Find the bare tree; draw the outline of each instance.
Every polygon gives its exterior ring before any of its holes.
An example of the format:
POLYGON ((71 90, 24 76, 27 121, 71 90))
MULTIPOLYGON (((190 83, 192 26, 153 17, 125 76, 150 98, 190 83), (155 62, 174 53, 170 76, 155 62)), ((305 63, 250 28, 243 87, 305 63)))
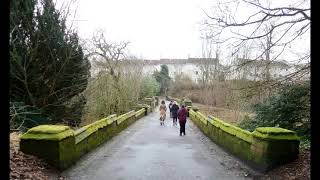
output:
MULTIPOLYGON (((301 37, 305 37, 309 38, 311 16, 310 15, 310 1, 306 0, 301 0, 291 1, 286 5, 272 6, 269 1, 257 0, 231 0, 226 2, 219 1, 213 9, 212 14, 206 11, 207 18, 204 23, 208 33, 208 37, 213 39, 220 38, 214 43, 229 44, 232 48, 232 55, 237 55, 243 47, 254 44, 254 42, 263 42, 263 50, 254 56, 250 61, 246 61, 242 64, 238 64, 236 68, 232 69, 237 69, 247 64, 264 58, 268 61, 276 61, 282 53, 286 51, 290 45, 297 42, 301 37), (247 10, 247 16, 242 16, 241 11, 243 12, 247 10), (270 50, 274 48, 274 52, 270 50), (272 53, 273 57, 271 58, 272 53)), ((306 73, 306 71, 310 66, 309 55, 301 55, 295 62, 308 61, 303 66, 294 73, 282 78, 281 80, 292 79, 306 73)), ((267 79, 271 78, 269 72, 268 74, 269 67, 267 67, 267 79)))
POLYGON ((125 49, 129 42, 110 43, 105 36, 103 30, 97 30, 90 41, 86 46, 87 54, 92 63, 94 72, 96 77, 93 81, 91 86, 97 86, 97 88, 90 87, 88 91, 91 94, 97 95, 101 94, 101 101, 99 106, 97 106, 97 110, 103 107, 107 107, 110 109, 106 112, 120 112, 122 108, 123 98, 121 95, 123 88, 120 80, 123 74, 122 67, 120 63, 125 59, 125 49), (107 98, 106 94, 109 94, 114 98, 110 99, 107 98), (105 102, 110 101, 107 103, 105 102))
POLYGON ((202 48, 202 58, 200 58, 197 65, 200 71, 200 74, 203 87, 205 87, 211 82, 209 81, 214 81, 218 79, 220 72, 220 65, 219 60, 220 48, 218 44, 214 44, 213 40, 205 37, 204 39, 203 37, 202 48))
POLYGON ((88 51, 87 57, 88 55, 91 59, 93 64, 98 70, 99 71, 105 71, 116 81, 118 81, 121 75, 121 71, 119 70, 120 66, 119 65, 121 61, 125 59, 125 50, 129 43, 130 42, 126 42, 112 43, 108 42, 104 34, 103 30, 99 30, 97 31, 96 31, 92 39, 91 44, 87 47, 89 52, 88 51))
POLYGON ((92 62, 93 66, 94 74, 90 81, 89 85, 86 91, 86 95, 88 100, 86 108, 86 123, 89 123, 99 118, 105 117, 111 114, 115 113, 119 114, 131 110, 133 105, 137 103, 140 97, 142 77, 142 62, 135 57, 127 53, 126 50, 128 42, 118 42, 120 43, 111 42, 106 38, 103 31, 99 30, 94 35, 87 45, 86 44, 87 55, 92 62))

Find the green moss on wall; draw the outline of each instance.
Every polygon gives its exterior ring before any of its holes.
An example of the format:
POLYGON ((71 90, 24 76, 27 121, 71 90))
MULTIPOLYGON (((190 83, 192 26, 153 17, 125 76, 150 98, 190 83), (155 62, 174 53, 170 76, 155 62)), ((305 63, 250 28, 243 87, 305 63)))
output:
POLYGON ((113 114, 107 117, 107 121, 108 125, 112 124, 115 120, 116 122, 117 116, 116 114, 113 114))
POLYGON ((270 127, 257 128, 253 133, 227 123, 210 115, 207 119, 208 124, 206 125, 203 120, 204 119, 204 115, 198 111, 196 112, 191 108, 189 112, 190 116, 190 119, 199 127, 202 132, 219 145, 246 162, 255 169, 262 171, 266 171, 277 165, 296 159, 299 152, 299 141, 295 132, 286 129, 270 127))
POLYGON ((151 111, 151 106, 145 105, 137 111, 131 111, 120 116, 112 115, 80 128, 74 131, 67 126, 44 125, 33 128, 21 136, 20 147, 22 151, 28 154, 32 154, 41 158, 43 158, 52 165, 60 169, 64 169, 70 166, 80 157, 84 154, 95 148, 115 135, 133 123, 138 119, 144 116, 144 113, 151 111))
POLYGON ((260 138, 266 140, 297 140, 298 142, 299 138, 294 132, 287 132, 289 133, 282 132, 277 133, 267 132, 263 133, 259 131, 255 130, 253 133, 253 136, 257 138, 260 138))
POLYGON ((104 118, 100 120, 85 126, 80 128, 75 131, 75 135, 76 143, 78 143, 86 138, 92 134, 96 132, 100 129, 105 127, 113 123, 113 121, 115 121, 117 117, 116 118, 116 114, 112 114, 114 115, 111 115, 106 118, 104 118))
POLYGON ((257 131, 264 134, 269 134, 276 135, 283 134, 290 135, 288 134, 295 135, 295 132, 290 130, 277 127, 260 127, 255 130, 257 131))
POLYGON ((68 167, 73 164, 77 157, 75 152, 75 148, 74 144, 75 144, 74 136, 70 136, 68 137, 63 139, 52 141, 54 140, 41 138, 42 139, 34 138, 27 139, 25 138, 21 139, 20 144, 20 150, 25 153, 34 155, 44 159, 50 164, 55 167, 59 169, 64 169, 68 167))
POLYGON ((138 117, 142 117, 145 113, 146 109, 145 111, 145 108, 143 108, 137 111, 136 112, 135 116, 138 117))
POLYGON ((190 110, 189 113, 190 113, 190 117, 196 125, 200 128, 203 133, 207 135, 210 139, 227 150, 228 151, 242 159, 248 161, 251 155, 251 149, 250 151, 251 142, 251 138, 245 137, 240 138, 236 136, 240 136, 241 136, 241 132, 240 135, 237 134, 237 130, 233 130, 232 127, 229 127, 228 124, 223 124, 223 121, 219 120, 219 119, 215 122, 211 118, 207 118, 207 122, 210 122, 206 125, 201 121, 204 117, 205 116, 201 113, 190 110))
POLYGON ((155 106, 155 99, 153 98, 145 98, 144 100, 145 104, 150 105, 148 106, 152 106, 151 107, 150 111, 152 111, 152 110, 155 106))
POLYGON ((247 142, 252 143, 252 133, 243 129, 240 128, 232 125, 221 120, 212 116, 209 116, 209 119, 211 119, 210 123, 215 126, 230 134, 235 136, 247 142))
POLYGON ((195 111, 198 111, 199 109, 199 108, 195 106, 191 106, 190 110, 191 109, 195 111))
POLYGON ((184 105, 187 106, 192 106, 192 101, 189 99, 184 99, 183 102, 184 105))
POLYGON ((75 138, 73 137, 71 138, 67 138, 61 141, 59 141, 59 164, 58 168, 62 170, 63 169, 65 169, 71 166, 78 158, 77 153, 76 155, 75 142, 75 138))
POLYGON ((208 124, 207 117, 205 115, 198 111, 196 114, 196 115, 199 119, 200 121, 206 125, 208 124))
POLYGON ((70 129, 70 127, 61 125, 40 125, 35 127, 34 127, 28 130, 28 132, 35 134, 37 133, 44 134, 56 134, 70 129))
POLYGON ((133 110, 129 112, 124 114, 117 117, 117 124, 120 124, 129 118, 135 115, 135 111, 133 110))
POLYGON ((74 131, 70 129, 68 129, 66 130, 55 134, 49 133, 43 133, 31 131, 24 134, 20 136, 20 139, 26 140, 26 139, 43 140, 55 141, 59 141, 66 138, 70 136, 74 136, 74 131))
POLYGON ((181 104, 182 103, 182 99, 176 98, 170 96, 169 95, 167 100, 172 101, 176 101, 177 104, 181 104))

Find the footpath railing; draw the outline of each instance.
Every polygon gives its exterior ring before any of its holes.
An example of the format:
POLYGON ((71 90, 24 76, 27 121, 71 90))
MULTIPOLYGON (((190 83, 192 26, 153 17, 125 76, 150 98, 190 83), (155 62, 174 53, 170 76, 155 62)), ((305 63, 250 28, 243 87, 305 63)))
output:
POLYGON ((153 97, 144 99, 144 104, 139 104, 133 108, 136 109, 119 116, 115 114, 75 130, 72 130, 69 126, 57 125, 41 125, 30 129, 20 137, 20 150, 25 153, 34 155, 42 158, 50 164, 58 169, 62 170, 68 168, 78 160, 82 156, 106 141, 113 137, 139 119, 150 113, 156 107, 159 100, 158 97, 153 97))
MULTIPOLYGON (((269 170, 279 165, 292 161, 298 157, 299 151, 299 138, 295 132, 286 129, 274 127, 264 127, 256 128, 253 133, 227 123, 215 117, 211 116, 207 117, 197 110, 198 109, 190 105, 190 100, 188 100, 189 106, 187 105, 189 112, 189 117, 199 128, 202 132, 214 142, 225 149, 227 151, 239 158, 256 170, 264 172, 269 170)), ((175 98, 172 99, 185 104, 182 100, 175 98)), ((171 100, 170 96, 168 99, 171 100)))

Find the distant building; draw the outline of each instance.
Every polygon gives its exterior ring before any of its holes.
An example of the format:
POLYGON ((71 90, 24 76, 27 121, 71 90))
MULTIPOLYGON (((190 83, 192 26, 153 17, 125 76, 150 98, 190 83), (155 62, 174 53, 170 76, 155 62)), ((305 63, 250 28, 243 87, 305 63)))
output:
MULTIPOLYGON (((143 73, 152 73, 156 70, 160 71, 160 66, 163 64, 167 65, 169 70, 169 75, 172 79, 177 74, 183 74, 188 76, 195 82, 199 82, 202 78, 203 74, 202 73, 203 68, 209 68, 210 73, 216 73, 218 74, 217 78, 223 75, 223 79, 239 79, 254 80, 256 81, 265 79, 266 70, 267 64, 269 68, 270 79, 277 79, 291 74, 297 71, 302 65, 294 65, 287 62, 283 60, 281 61, 270 61, 268 62, 264 60, 254 60, 239 58, 236 61, 233 66, 222 65, 217 59, 213 58, 190 58, 186 59, 171 59, 149 60, 143 60, 143 73)), ((309 79, 309 74, 308 73, 301 79, 309 79)))
MULTIPOLYGON (((253 81, 266 79, 267 69, 268 67, 269 71, 269 75, 270 79, 274 80, 283 78, 283 77, 292 75, 304 66, 307 64, 302 64, 298 65, 294 64, 291 64, 283 60, 281 61, 276 61, 256 60, 252 60, 248 59, 238 58, 237 60, 231 68, 231 72, 230 79, 240 79, 255 80, 253 81)), ((310 73, 305 73, 301 79, 306 80, 310 77, 310 73)))
POLYGON ((189 76, 194 82, 198 82, 201 77, 201 71, 202 73, 201 66, 209 65, 208 66, 212 65, 216 65, 220 67, 225 67, 216 60, 218 59, 212 58, 189 58, 187 59, 170 59, 150 60, 144 60, 143 73, 152 73, 156 70, 160 71, 160 66, 164 64, 168 66, 169 71, 169 75, 172 79, 173 78, 178 74, 183 74, 189 76))

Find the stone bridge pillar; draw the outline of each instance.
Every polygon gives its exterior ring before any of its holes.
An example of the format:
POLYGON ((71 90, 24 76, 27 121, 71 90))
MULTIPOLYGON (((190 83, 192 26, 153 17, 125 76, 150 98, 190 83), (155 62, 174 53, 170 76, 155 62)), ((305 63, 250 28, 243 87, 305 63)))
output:
POLYGON ((34 155, 44 159, 50 164, 59 169, 64 169, 72 165, 76 158, 75 147, 75 140, 74 131, 67 126, 55 125, 41 125, 31 129, 26 133, 21 136, 20 146, 20 150, 25 153, 34 155))
POLYGON ((276 166, 286 163, 298 158, 299 150, 299 139, 295 132, 286 129, 274 127, 262 127, 256 129, 252 134, 252 143, 251 145, 252 159, 259 167, 256 168, 263 170, 261 171, 266 171, 271 169, 276 166))

